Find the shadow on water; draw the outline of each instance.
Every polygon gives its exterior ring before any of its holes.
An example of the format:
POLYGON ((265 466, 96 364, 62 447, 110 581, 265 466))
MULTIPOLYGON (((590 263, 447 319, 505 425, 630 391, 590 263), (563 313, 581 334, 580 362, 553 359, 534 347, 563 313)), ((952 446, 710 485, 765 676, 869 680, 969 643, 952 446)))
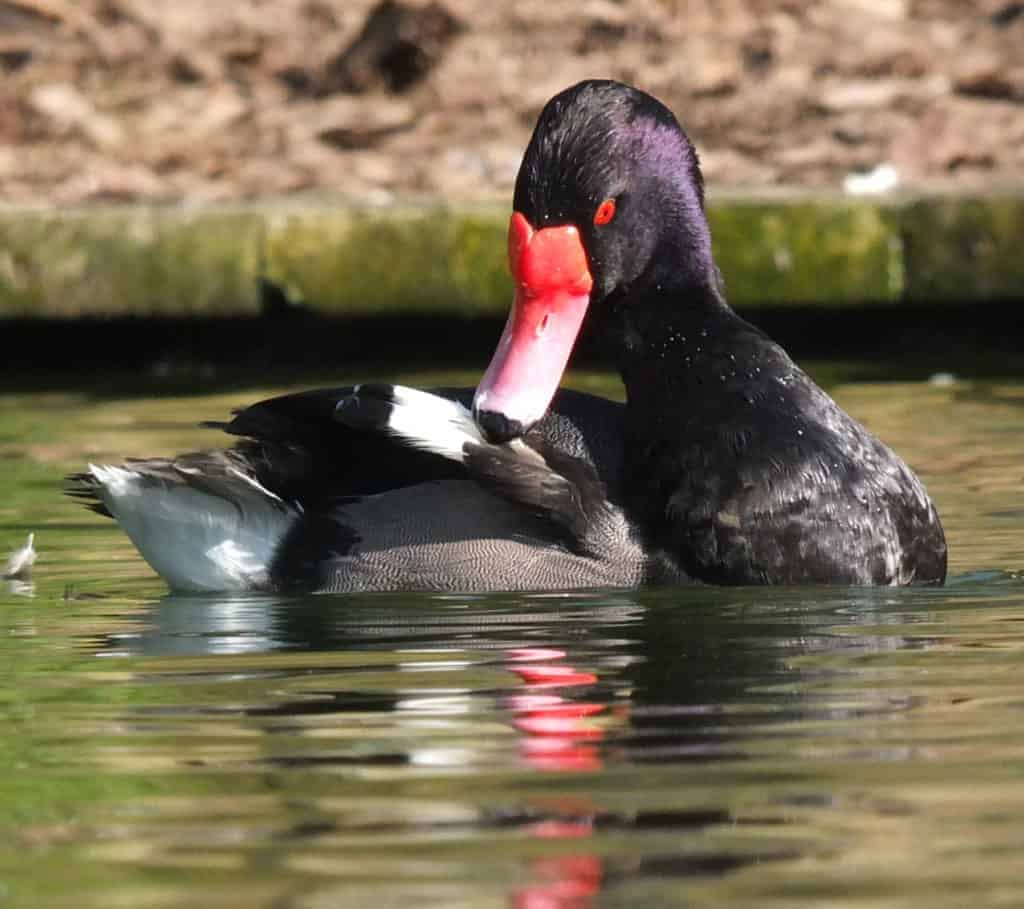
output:
MULTIPOLYGON (((350 376, 353 366, 373 369, 383 362, 402 364, 402 370, 444 367, 482 372, 501 330, 504 317, 463 317, 441 314, 404 313, 379 316, 335 317, 303 310, 281 316, 94 318, 48 320, 31 318, 2 319, 7 391, 33 391, 71 388, 98 398, 203 393, 251 387, 255 375, 262 384, 285 384, 298 367, 306 377, 321 374, 329 386, 340 369, 350 376)), ((797 360, 855 361, 853 377, 861 381, 907 381, 951 371, 982 379, 1021 375, 1019 300, 996 300, 978 304, 868 304, 857 306, 784 305, 745 309, 742 314, 776 340, 797 360)), ((580 368, 607 368, 599 339, 586 326, 573 362, 580 368)))

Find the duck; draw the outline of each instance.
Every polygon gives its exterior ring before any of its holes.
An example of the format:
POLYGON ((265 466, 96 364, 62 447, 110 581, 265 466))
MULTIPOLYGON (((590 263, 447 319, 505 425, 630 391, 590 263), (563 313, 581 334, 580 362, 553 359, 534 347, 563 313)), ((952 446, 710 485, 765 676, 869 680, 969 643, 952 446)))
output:
POLYGON ((899 585, 944 583, 948 552, 940 518, 922 482, 899 456, 841 408, 773 340, 730 308, 713 254, 697 151, 672 112, 651 94, 614 80, 585 80, 551 97, 540 113, 515 182, 507 248, 516 291, 504 330, 478 387, 419 390, 383 382, 297 392, 257 402, 210 426, 236 437, 231 447, 89 468, 68 478, 67 492, 116 522, 172 590, 195 592, 298 590, 331 593, 408 590, 463 592, 639 587, 646 585, 899 585), (623 380, 624 402, 558 387, 584 321, 597 333, 623 380))

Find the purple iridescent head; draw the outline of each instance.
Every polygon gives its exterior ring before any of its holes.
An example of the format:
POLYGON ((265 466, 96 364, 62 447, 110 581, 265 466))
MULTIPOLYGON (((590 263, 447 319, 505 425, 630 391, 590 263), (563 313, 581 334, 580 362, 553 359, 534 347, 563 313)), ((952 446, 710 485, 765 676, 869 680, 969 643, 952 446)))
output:
POLYGON ((718 285, 703 206, 703 187, 696 152, 671 112, 651 95, 614 81, 592 80, 575 85, 552 98, 542 110, 517 176, 509 241, 510 262, 517 292, 504 334, 473 400, 478 423, 495 442, 522 435, 546 410, 558 384, 584 317, 612 322, 607 315, 656 294, 718 285))
POLYGON ((670 110, 653 97, 633 87, 609 80, 589 80, 575 85, 552 98, 542 110, 518 174, 513 205, 536 228, 572 222, 581 230, 594 281, 592 307, 616 292, 630 288, 652 267, 672 261, 675 270, 692 264, 699 274, 711 264, 710 238, 703 207, 703 183, 695 149, 670 110), (594 214, 605 199, 615 199, 615 218, 605 225, 594 224, 594 214))

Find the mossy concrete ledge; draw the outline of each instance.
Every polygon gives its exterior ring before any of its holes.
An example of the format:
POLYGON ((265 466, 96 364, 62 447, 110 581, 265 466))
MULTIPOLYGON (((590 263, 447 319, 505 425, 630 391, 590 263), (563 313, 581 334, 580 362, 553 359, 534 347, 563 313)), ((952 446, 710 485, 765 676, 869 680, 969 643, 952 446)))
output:
POLYGON ((265 219, 259 212, 187 210, 164 208, 125 207, 64 212, 0 210, 0 316, 76 317, 86 315, 186 315, 256 311, 258 306, 256 277, 260 269, 265 219))
MULTIPOLYGON (((65 211, 0 209, 0 316, 24 316, 254 314, 260 310, 260 277, 268 278, 283 288, 289 298, 327 313, 357 315, 435 312, 467 316, 500 314, 507 308, 512 288, 505 260, 506 210, 499 208, 358 208, 328 205, 266 204, 240 208, 204 209, 130 207, 65 211)), ((1024 297, 1024 194, 986 198, 957 196, 883 201, 830 197, 773 199, 711 198, 709 213, 717 256, 730 300, 735 306, 966 301, 1024 297)))

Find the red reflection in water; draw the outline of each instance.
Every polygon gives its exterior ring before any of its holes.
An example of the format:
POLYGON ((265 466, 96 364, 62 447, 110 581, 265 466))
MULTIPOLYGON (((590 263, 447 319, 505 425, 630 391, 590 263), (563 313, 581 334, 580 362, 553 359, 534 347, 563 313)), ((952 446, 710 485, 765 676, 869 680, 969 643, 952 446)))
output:
MULTIPOLYGON (((606 710, 607 705, 594 701, 572 701, 552 690, 594 684, 599 680, 595 674, 578 670, 562 662, 567 657, 564 651, 548 648, 522 648, 508 651, 508 668, 526 683, 527 690, 509 697, 506 703, 513 715, 513 723, 523 734, 520 746, 526 762, 537 769, 552 771, 598 771, 603 765, 597 746, 605 731, 591 719, 606 710)), ((601 858, 590 853, 534 859, 529 865, 530 884, 516 889, 512 895, 512 904, 518 909, 587 909, 601 889, 603 867, 601 858)), ((592 835, 596 808, 587 800, 574 799, 571 804, 555 806, 562 818, 541 821, 528 828, 529 835, 536 838, 557 840, 586 838, 592 835)))
POLYGON ((578 670, 564 662, 566 655, 564 651, 551 648, 521 648, 508 651, 508 668, 526 683, 527 691, 509 697, 506 702, 513 715, 513 723, 524 735, 521 744, 522 753, 530 764, 544 770, 598 770, 602 766, 598 751, 593 745, 604 737, 601 727, 589 721, 590 717, 605 711, 606 705, 598 702, 570 700, 552 690, 595 684, 598 680, 595 674, 578 670))
POLYGON ((580 672, 569 666, 534 664, 524 664, 509 667, 530 685, 548 687, 560 687, 572 685, 595 684, 598 678, 592 673, 580 672))
POLYGON ((512 905, 519 909, 585 909, 592 905, 592 898, 598 894, 601 888, 603 869, 600 858, 590 855, 572 855, 535 860, 531 865, 531 870, 539 883, 517 890, 512 896, 512 905))

